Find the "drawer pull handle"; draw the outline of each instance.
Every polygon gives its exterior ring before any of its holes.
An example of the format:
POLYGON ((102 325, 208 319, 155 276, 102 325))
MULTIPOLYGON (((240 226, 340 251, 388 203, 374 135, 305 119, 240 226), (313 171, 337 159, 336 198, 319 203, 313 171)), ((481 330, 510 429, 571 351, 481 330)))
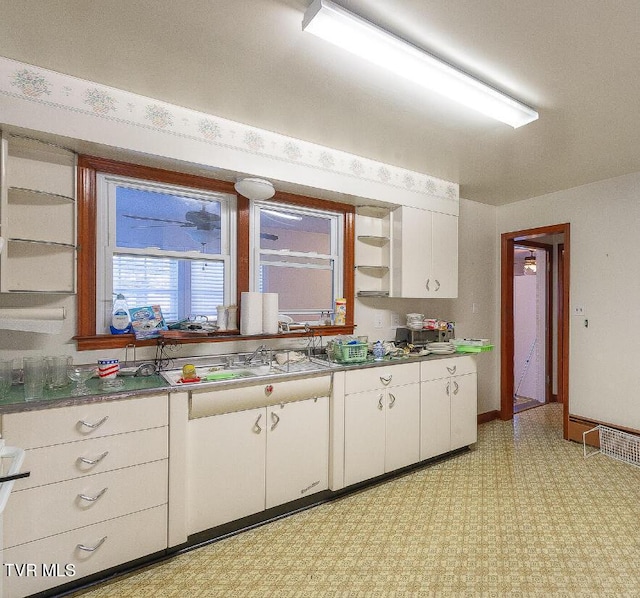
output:
POLYGON ((275 412, 271 412, 272 424, 270 429, 271 429, 272 432, 277 426, 280 420, 280 418, 275 412))
POLYGON ((257 419, 255 423, 254 422, 253 431, 254 433, 259 434, 261 433, 262 429, 259 424, 259 422, 262 416, 262 414, 260 414, 257 419))
POLYGON ((93 429, 97 429, 107 421, 109 416, 104 416, 101 420, 94 424, 89 423, 83 420, 79 420, 79 424, 86 427, 93 429))
POLYGON ((83 500, 89 502, 94 502, 101 498, 105 493, 109 487, 105 487, 104 489, 99 492, 96 496, 92 497, 88 496, 84 494, 78 494, 78 497, 83 500))
POLYGON ((92 547, 86 546, 82 544, 78 544, 77 547, 80 550, 88 552, 93 552, 97 550, 106 541, 107 537, 108 536, 104 536, 96 545, 92 547))
POLYGON ((392 375, 388 375, 390 376, 386 377, 387 378, 380 376, 380 379, 382 383, 386 386, 389 385, 392 379, 392 375))
POLYGON ((383 396, 382 393, 379 397, 378 405, 378 409, 381 410, 383 409, 383 396))
POLYGON ((389 393, 390 401, 389 405, 389 409, 393 408, 394 405, 396 401, 396 397, 393 394, 389 393))
POLYGON ((90 465, 94 465, 98 463, 104 459, 109 453, 109 451, 105 451, 104 453, 95 459, 90 459, 83 457, 79 457, 78 460, 79 461, 85 464, 90 465))
POLYGON ((459 390, 459 386, 457 382, 455 380, 454 383, 454 395, 457 395, 459 390))
POLYGON ((456 373, 457 365, 456 367, 455 365, 451 367, 447 366, 447 369, 449 373, 453 375, 454 374, 456 373))
POLYGON ((437 285, 436 289, 435 290, 435 291, 439 291, 441 285, 439 281, 436 279, 435 281, 437 285))
POLYGON ((447 396, 450 396, 450 382, 447 382, 446 391, 447 396))

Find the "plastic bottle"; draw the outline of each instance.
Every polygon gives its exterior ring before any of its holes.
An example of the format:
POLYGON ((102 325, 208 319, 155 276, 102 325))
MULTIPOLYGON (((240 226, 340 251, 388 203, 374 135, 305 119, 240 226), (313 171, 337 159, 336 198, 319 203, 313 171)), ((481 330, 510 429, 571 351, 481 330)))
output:
POLYGON ((385 349, 382 341, 379 340, 374 343, 373 348, 373 355, 375 361, 379 361, 383 360, 385 353, 385 349))
POLYGON ((346 298, 338 298, 335 302, 335 312, 334 321, 335 325, 346 325, 346 298))
POLYGON ((125 295, 118 293, 113 305, 110 330, 112 334, 126 334, 131 332, 131 318, 126 300, 124 296, 125 295))

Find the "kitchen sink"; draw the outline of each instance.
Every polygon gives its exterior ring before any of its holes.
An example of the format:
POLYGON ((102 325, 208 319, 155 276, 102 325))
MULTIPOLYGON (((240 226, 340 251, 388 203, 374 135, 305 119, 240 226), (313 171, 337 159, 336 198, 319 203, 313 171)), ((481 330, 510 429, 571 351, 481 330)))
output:
MULTIPOLYGON (((266 377, 285 374, 305 374, 325 371, 337 365, 315 356, 304 356, 298 351, 281 350, 275 355, 276 359, 265 363, 264 356, 260 360, 256 359, 252 361, 257 353, 249 354, 223 355, 210 358, 194 358, 188 362, 194 364, 197 373, 192 379, 184 380, 181 367, 160 372, 161 376, 172 386, 178 386, 229 381, 266 377)), ((187 362, 181 360, 174 365, 182 365, 187 362)))
POLYGON ((183 380, 182 370, 178 369, 161 372, 162 377, 172 386, 180 386, 188 384, 228 381, 264 376, 276 373, 279 373, 268 364, 254 366, 225 368, 221 366, 196 366, 196 374, 195 378, 187 380, 183 380))

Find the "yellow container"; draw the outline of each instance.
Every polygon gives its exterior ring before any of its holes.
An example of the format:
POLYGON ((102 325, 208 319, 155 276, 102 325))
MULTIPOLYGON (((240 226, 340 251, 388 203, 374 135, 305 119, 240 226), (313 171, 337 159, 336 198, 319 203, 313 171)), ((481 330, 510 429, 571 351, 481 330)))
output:
POLYGON ((334 325, 346 325, 346 298, 340 298, 335 300, 335 310, 334 325))

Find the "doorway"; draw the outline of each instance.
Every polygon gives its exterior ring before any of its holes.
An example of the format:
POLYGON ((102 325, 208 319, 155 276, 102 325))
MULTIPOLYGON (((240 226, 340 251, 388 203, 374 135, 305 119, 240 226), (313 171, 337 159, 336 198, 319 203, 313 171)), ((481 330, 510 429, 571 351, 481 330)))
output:
MULTIPOLYGON (((545 360, 547 373, 555 372, 557 393, 557 400, 563 403, 563 436, 568 439, 568 416, 569 412, 568 389, 569 287, 570 224, 567 223, 501 234, 501 401, 500 418, 504 420, 512 420, 514 412, 514 397, 517 385, 517 374, 514 361, 515 353, 515 320, 514 316, 515 300, 514 282, 515 252, 516 245, 527 247, 528 246, 550 245, 548 239, 553 239, 554 251, 558 265, 555 281, 552 286, 556 293, 557 319, 553 328, 554 332, 549 331, 555 341, 546 352, 545 360), (547 364, 552 355, 555 368, 547 364)), ((545 379, 545 400, 549 400, 552 375, 545 379)), ((547 314, 553 314, 551 306, 547 303, 547 314)), ((554 318, 549 318, 548 323, 551 329, 554 318)))
POLYGON ((552 387, 553 320, 552 315, 553 296, 552 292, 554 245, 527 240, 514 243, 514 270, 513 274, 514 298, 514 413, 518 413, 527 409, 543 405, 553 400, 552 387))

